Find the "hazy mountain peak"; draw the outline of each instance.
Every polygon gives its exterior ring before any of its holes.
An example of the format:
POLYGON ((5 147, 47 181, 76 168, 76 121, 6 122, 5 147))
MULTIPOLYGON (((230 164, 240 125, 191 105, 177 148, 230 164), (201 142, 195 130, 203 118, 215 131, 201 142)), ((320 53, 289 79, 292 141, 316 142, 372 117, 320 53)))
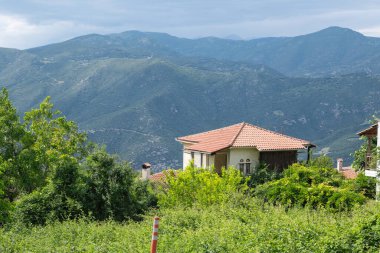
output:
POLYGON ((351 29, 337 26, 332 26, 327 28, 326 28, 311 34, 309 35, 319 35, 336 36, 357 36, 364 37, 364 35, 351 29))

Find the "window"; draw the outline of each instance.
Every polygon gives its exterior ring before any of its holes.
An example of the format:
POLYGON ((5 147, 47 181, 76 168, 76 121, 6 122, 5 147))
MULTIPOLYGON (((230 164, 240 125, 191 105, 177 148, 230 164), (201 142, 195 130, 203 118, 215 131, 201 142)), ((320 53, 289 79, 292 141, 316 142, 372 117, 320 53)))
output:
POLYGON ((244 174, 244 163, 239 163, 239 168, 240 172, 244 174))
POLYGON ((242 174, 247 175, 251 174, 251 164, 250 159, 246 159, 244 162, 244 159, 240 159, 239 164, 239 170, 240 170, 242 174))
POLYGON ((191 159, 194 160, 194 152, 191 152, 191 159))
POLYGON ((201 153, 200 156, 201 156, 200 167, 203 167, 203 153, 201 153))
POLYGON ((245 168, 246 166, 245 170, 246 168, 246 174, 251 174, 250 165, 252 164, 249 163, 244 164, 246 165, 245 168))

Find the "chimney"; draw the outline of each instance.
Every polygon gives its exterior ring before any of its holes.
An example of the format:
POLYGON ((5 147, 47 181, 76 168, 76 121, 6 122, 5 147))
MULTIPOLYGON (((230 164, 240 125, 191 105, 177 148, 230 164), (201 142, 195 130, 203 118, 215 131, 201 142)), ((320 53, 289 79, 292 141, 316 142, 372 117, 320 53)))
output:
POLYGON ((151 172, 150 170, 151 168, 151 164, 149 163, 144 163, 142 166, 142 174, 141 179, 144 180, 148 180, 150 176, 151 172))
POLYGON ((338 158, 337 161, 337 168, 335 168, 339 171, 342 171, 343 167, 343 159, 342 158, 338 158))

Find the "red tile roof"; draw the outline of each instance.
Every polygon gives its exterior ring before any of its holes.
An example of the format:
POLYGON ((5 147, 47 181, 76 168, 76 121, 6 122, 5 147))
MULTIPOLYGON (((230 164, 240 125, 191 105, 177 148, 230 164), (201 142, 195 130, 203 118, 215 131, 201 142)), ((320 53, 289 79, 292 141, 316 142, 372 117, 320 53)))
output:
POLYGON ((159 172, 154 174, 153 174, 149 176, 149 180, 152 181, 161 181, 165 180, 166 176, 163 172, 159 172))
POLYGON ((190 143, 188 149, 193 150, 212 153, 230 147, 254 147, 261 151, 270 151, 293 150, 305 149, 309 146, 315 146, 308 141, 288 136, 268 130, 244 122, 241 123, 218 129, 192 135, 177 138, 178 141, 190 143))
POLYGON ((164 182, 166 180, 166 176, 167 174, 172 175, 176 175, 178 171, 169 169, 167 170, 166 170, 153 174, 149 176, 149 180, 155 182, 164 182))
POLYGON ((350 167, 343 167, 341 171, 339 172, 342 173, 343 177, 345 177, 347 179, 355 179, 357 176, 357 172, 353 169, 350 167))

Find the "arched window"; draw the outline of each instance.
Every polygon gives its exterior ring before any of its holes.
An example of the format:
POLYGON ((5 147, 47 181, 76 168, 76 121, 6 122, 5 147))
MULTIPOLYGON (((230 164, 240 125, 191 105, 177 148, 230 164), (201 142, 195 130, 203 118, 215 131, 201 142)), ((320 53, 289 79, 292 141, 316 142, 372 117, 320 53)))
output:
POLYGON ((241 159, 240 160, 239 165, 239 169, 244 175, 248 175, 251 174, 251 163, 250 159, 245 159, 247 160, 241 159))
POLYGON ((245 163, 244 165, 244 159, 240 159, 239 168, 240 172, 243 174, 245 174, 244 168, 245 166, 244 167, 245 163))

